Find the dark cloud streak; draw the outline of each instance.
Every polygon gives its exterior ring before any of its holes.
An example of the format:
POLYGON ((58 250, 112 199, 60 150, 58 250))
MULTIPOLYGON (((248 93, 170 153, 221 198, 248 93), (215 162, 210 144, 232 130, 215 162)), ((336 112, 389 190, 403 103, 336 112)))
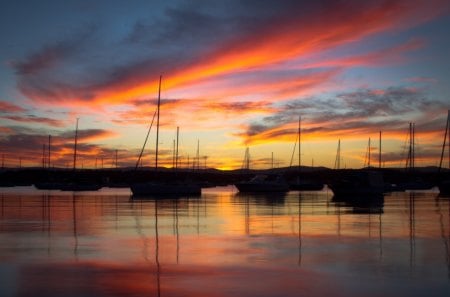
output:
MULTIPOLYGON (((282 126, 297 121, 301 114, 313 128, 303 132, 325 132, 329 134, 356 133, 368 133, 380 130, 387 131, 401 131, 407 126, 408 122, 414 122, 418 116, 424 113, 435 115, 446 109, 446 104, 438 100, 430 99, 425 90, 402 87, 390 87, 382 90, 362 89, 352 92, 342 93, 333 98, 305 98, 289 102, 277 113, 263 118, 260 122, 256 122, 249 125, 247 130, 243 135, 250 138, 273 131, 270 135, 274 137, 295 132, 284 129, 284 133, 277 130, 282 126)), ((437 119, 428 119, 423 126, 426 131, 439 131, 443 128, 441 121, 437 119)))

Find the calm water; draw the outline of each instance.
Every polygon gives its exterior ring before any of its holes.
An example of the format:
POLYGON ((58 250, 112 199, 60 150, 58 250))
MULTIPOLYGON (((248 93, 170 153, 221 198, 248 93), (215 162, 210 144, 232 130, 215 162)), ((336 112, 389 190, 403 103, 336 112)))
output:
POLYGON ((232 187, 205 189, 201 197, 157 200, 131 200, 129 189, 104 189, 100 191, 73 194, 56 191, 43 191, 20 187, 0 189, 0 296, 266 296, 449 296, 450 288, 450 198, 441 198, 435 193, 392 193, 373 203, 370 207, 334 201, 331 192, 291 192, 282 196, 241 195, 232 187))

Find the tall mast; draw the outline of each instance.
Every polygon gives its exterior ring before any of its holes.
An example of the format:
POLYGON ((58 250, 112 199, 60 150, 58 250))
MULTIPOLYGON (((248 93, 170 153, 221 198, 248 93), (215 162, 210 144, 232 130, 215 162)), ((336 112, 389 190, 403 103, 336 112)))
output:
POLYGON ((250 158, 249 147, 247 147, 245 151, 244 160, 243 159, 242 169, 244 169, 249 170, 250 168, 250 158))
POLYGON ((176 143, 175 145, 176 140, 174 138, 173 142, 173 146, 172 157, 172 168, 175 169, 175 153, 176 155, 175 149, 176 143))
POLYGON ((368 145, 368 168, 370 168, 371 154, 371 139, 369 136, 368 145))
POLYGON ((250 168, 250 154, 249 149, 247 146, 246 155, 246 169, 249 170, 250 168))
POLYGON ((176 151, 175 164, 175 168, 178 168, 178 156, 179 140, 179 128, 177 125, 177 130, 176 145, 176 151))
POLYGON ((406 169, 411 169, 412 167, 412 124, 410 121, 409 126, 409 145, 408 156, 406 164, 406 169))
POLYGON ((48 168, 52 167, 51 166, 51 135, 49 135, 48 138, 48 168))
POLYGON ((382 149, 381 143, 381 139, 382 133, 383 132, 379 131, 379 168, 381 168, 381 147, 382 149))
POLYGON ((45 147, 45 142, 42 147, 42 168, 45 169, 46 167, 46 162, 45 158, 46 152, 45 153, 46 148, 45 147))
POLYGON ((77 118, 76 121, 75 137, 74 148, 74 153, 73 170, 77 169, 76 168, 76 164, 77 150, 78 133, 78 126, 79 118, 77 118))
POLYGON ((198 170, 200 167, 200 162, 199 147, 199 138, 197 144, 196 159, 196 164, 197 162, 196 166, 198 170))
POLYGON ((412 123, 412 168, 414 171, 415 165, 415 123, 412 123))
POLYGON ((159 82, 158 94, 157 109, 157 125, 156 138, 156 142, 155 161, 155 168, 157 171, 158 167, 158 153, 159 135, 159 130, 160 112, 160 101, 161 85, 162 75, 160 75, 159 82))
POLYGON ((335 169, 340 169, 340 138, 338 141, 338 145, 336 157, 335 164, 335 169))
POLYGON ((448 137, 448 145, 449 163, 448 165, 450 169, 450 110, 448 110, 448 113, 446 127, 444 136, 444 140, 442 148, 441 156, 440 160, 439 171, 441 170, 444 156, 446 142, 448 137))
POLYGON ((301 168, 301 116, 299 116, 298 125, 298 137, 299 141, 298 146, 299 149, 298 150, 299 169, 300 172, 301 168))

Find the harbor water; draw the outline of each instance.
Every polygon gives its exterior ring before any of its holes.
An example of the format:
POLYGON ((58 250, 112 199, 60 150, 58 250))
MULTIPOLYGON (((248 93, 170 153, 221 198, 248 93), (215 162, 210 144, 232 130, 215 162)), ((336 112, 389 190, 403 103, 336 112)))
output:
POLYGON ((417 192, 394 192, 370 202, 361 201, 360 197, 349 199, 334 199, 332 191, 306 192, 292 191, 285 194, 239 194, 234 186, 203 189, 200 197, 131 198, 129 189, 114 189, 106 188, 93 192, 69 192, 37 190, 33 187, 0 188, 0 296, 66 296, 259 296, 448 296, 450 288, 450 199, 439 195, 437 191, 417 192))

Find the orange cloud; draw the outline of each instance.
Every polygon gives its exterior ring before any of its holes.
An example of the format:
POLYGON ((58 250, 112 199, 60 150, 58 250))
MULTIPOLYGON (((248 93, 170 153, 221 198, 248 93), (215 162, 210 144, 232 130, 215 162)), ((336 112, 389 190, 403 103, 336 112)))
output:
MULTIPOLYGON (((419 1, 415 3, 398 1, 393 1, 388 3, 365 5, 361 4, 356 7, 340 3, 339 7, 331 6, 326 8, 317 19, 313 16, 305 18, 281 17, 256 31, 253 36, 246 36, 231 43, 222 44, 219 49, 203 56, 202 60, 176 71, 171 72, 164 76, 163 87, 169 89, 195 84, 204 80, 223 75, 267 67, 276 63, 283 62, 302 56, 307 56, 336 46, 354 42, 370 35, 390 29, 395 29, 413 25, 430 19, 439 14, 446 5, 444 1, 436 1, 432 4, 419 1)), ((158 79, 152 74, 132 79, 133 85, 119 82, 103 86, 97 89, 92 90, 92 99, 99 104, 123 103, 136 98, 146 97, 150 94, 156 94, 158 79)), ((380 56, 368 55, 354 59, 350 58, 342 61, 335 61, 334 63, 350 65, 357 63, 365 63, 370 59, 380 59, 380 56)), ((390 52, 405 50, 405 48, 399 47, 390 52)), ((407 46, 413 47, 418 45, 413 42, 407 46)), ((134 76, 132 71, 129 76, 134 76)))
POLYGON ((397 64, 402 62, 406 59, 401 55, 408 51, 415 50, 423 47, 425 42, 422 40, 417 39, 413 39, 403 44, 397 46, 376 51, 361 55, 357 55, 348 57, 333 58, 324 60, 317 62, 307 63, 301 66, 304 67, 318 68, 321 67, 344 67, 367 66, 379 66, 397 64))

